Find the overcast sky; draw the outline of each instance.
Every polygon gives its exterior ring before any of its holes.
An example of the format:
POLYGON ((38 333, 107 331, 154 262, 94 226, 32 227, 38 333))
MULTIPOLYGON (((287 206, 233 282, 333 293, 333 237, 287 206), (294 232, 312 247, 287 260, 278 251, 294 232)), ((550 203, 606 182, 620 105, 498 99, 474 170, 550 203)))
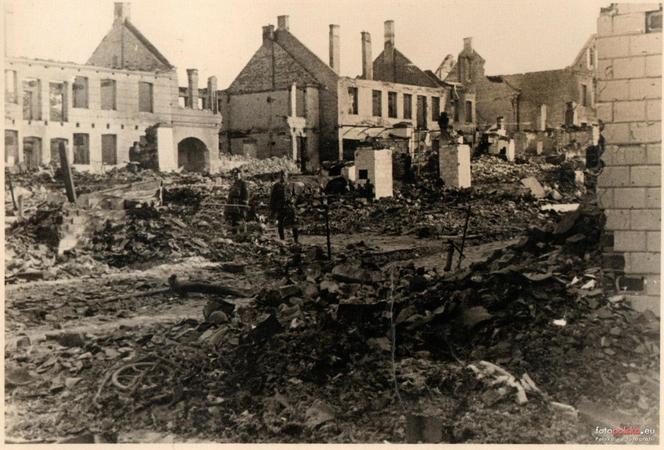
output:
MULTIPOLYGON (((457 55, 462 47, 462 37, 472 36, 475 49, 486 59, 486 73, 490 75, 562 68, 570 64, 590 35, 595 32, 600 7, 609 5, 608 1, 586 0, 132 0, 131 5, 131 20, 178 69, 180 85, 186 84, 186 68, 198 68, 202 86, 209 75, 218 76, 220 89, 228 86, 261 44, 261 26, 276 23, 278 15, 290 15, 290 31, 327 63, 329 23, 339 24, 341 40, 341 71, 343 75, 355 76, 361 72, 360 31, 369 31, 372 37, 374 58, 383 48, 383 21, 391 19, 395 20, 396 46, 420 68, 435 70, 446 54, 457 55)), ((12 4, 16 41, 12 55, 43 58, 84 63, 102 38, 112 28, 113 0, 5 0, 12 4)))

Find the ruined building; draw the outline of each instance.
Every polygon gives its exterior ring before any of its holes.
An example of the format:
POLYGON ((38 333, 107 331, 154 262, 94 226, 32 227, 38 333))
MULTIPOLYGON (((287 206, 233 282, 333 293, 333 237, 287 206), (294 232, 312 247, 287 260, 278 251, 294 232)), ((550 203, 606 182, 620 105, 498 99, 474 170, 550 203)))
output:
POLYGON ((179 93, 176 69, 168 61, 130 21, 130 3, 115 3, 113 26, 85 64, 13 57, 5 57, 5 165, 10 166, 22 165, 29 168, 58 161, 58 145, 63 142, 68 150, 69 160, 76 169, 97 171, 129 162, 129 150, 137 144, 146 145, 146 128, 156 140, 159 170, 172 170, 184 165, 187 170, 213 170, 218 162, 218 133, 221 123, 216 100, 216 79, 212 76, 204 93, 208 98, 201 102, 197 70, 188 69, 188 86, 182 96, 186 101, 186 107, 179 106, 179 93))
POLYGON ((355 78, 340 76, 340 29, 338 25, 330 25, 329 40, 329 64, 324 63, 289 31, 289 16, 279 16, 277 29, 272 25, 263 26, 261 46, 228 88, 219 94, 219 105, 224 119, 221 141, 222 152, 260 157, 291 155, 305 169, 314 171, 322 160, 352 159, 356 147, 371 141, 404 148, 412 152, 417 148, 434 145, 438 131, 437 116, 447 103, 449 87, 419 69, 395 48, 394 21, 386 21, 384 49, 376 59, 372 59, 371 35, 362 32, 362 75, 355 78))
MULTIPOLYGON (((595 37, 591 36, 572 64, 564 69, 533 72, 517 74, 486 76, 484 66, 485 60, 473 47, 471 37, 464 38, 464 45, 454 65, 448 72, 445 81, 462 84, 467 96, 477 98, 475 103, 468 100, 459 102, 454 114, 456 116, 475 117, 480 128, 484 130, 494 125, 498 116, 504 117, 507 130, 511 131, 536 130, 541 131, 553 128, 558 128, 566 124, 577 126, 594 123, 596 119, 594 107, 595 99, 594 73, 597 62, 597 53, 595 49, 595 37)), ((439 69, 443 75, 446 70, 445 60, 439 69)), ((446 60, 449 66, 449 54, 446 60)))

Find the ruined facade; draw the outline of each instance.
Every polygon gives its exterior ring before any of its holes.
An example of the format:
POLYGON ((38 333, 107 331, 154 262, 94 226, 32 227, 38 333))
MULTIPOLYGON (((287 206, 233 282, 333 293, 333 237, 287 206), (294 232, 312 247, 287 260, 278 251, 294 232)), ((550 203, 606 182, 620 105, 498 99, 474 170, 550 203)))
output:
POLYGON ((325 63, 289 32, 289 16, 279 16, 277 29, 270 25, 263 27, 261 46, 229 87, 219 93, 219 106, 224 118, 221 146, 223 152, 263 157, 291 155, 305 170, 315 170, 321 161, 353 158, 354 152, 359 146, 379 141, 386 146, 398 146, 410 151, 433 144, 432 135, 438 130, 437 117, 447 103, 449 89, 446 84, 432 78, 409 61, 394 45, 394 22, 385 22, 385 44, 383 52, 373 61, 370 35, 366 31, 361 34, 363 70, 362 76, 354 78, 340 76, 341 55, 339 50, 340 32, 338 25, 330 25, 330 44, 329 65, 325 63))
POLYGON ((597 57, 594 37, 590 37, 573 63, 564 69, 533 72, 519 74, 486 76, 484 68, 485 61, 472 47, 472 38, 464 38, 464 49, 459 54, 456 63, 445 80, 462 84, 467 95, 474 95, 477 103, 461 102, 457 114, 476 117, 477 123, 481 129, 487 129, 496 123, 496 118, 502 115, 505 119, 505 126, 509 131, 542 130, 561 127, 566 124, 578 126, 595 123, 596 119, 594 107, 595 97, 594 74, 597 57))
POLYGON ((598 117, 605 125, 602 133, 606 146, 602 159, 605 165, 598 181, 598 200, 606 215, 607 244, 604 256, 604 269, 615 271, 618 287, 628 295, 635 307, 660 311, 661 217, 661 157, 662 31, 661 4, 637 4, 625 3, 603 9, 598 21, 598 117))
MULTIPOLYGON (((20 165, 32 169, 41 164, 59 163, 58 146, 65 143, 70 161, 76 169, 94 171, 123 165, 129 161, 129 150, 137 143, 145 145, 147 128, 151 128, 156 138, 159 170, 172 170, 184 165, 187 170, 213 170, 218 162, 218 134, 222 117, 211 108, 202 110, 196 102, 185 108, 178 105, 179 90, 176 70, 130 21, 128 3, 115 3, 113 27, 98 46, 86 64, 81 64, 14 57, 5 57, 5 165, 10 166, 20 165)), ((195 79, 197 92, 197 75, 193 69, 190 73, 190 85, 195 79)))

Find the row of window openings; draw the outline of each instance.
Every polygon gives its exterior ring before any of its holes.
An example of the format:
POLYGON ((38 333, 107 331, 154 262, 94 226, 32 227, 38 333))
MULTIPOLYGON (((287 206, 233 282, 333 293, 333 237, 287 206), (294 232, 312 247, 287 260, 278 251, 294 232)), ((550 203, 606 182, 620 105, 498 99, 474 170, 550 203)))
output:
MULTIPOLYGON (((32 78, 22 79, 23 105, 23 119, 28 120, 42 120, 41 103, 41 80, 32 78)), ((68 83, 49 83, 49 120, 58 122, 67 121, 68 89, 68 83)), ((111 79, 102 79, 100 85, 100 101, 102 110, 117 110, 116 94, 117 90, 116 81, 111 79)), ((89 108, 88 78, 77 76, 72 86, 73 97, 72 102, 72 107, 85 109, 89 108)), ((153 112, 153 84, 148 82, 138 82, 138 112, 153 112)), ((5 98, 8 103, 18 103, 18 93, 16 71, 5 71, 5 98)))
MULTIPOLYGON (((73 164, 90 165, 89 135, 82 133, 75 133, 73 136, 73 164)), ((23 139, 23 161, 29 167, 38 167, 41 163, 41 139, 37 137, 27 137, 23 139)), ((117 135, 113 134, 101 134, 102 160, 102 164, 109 165, 113 165, 117 164, 117 135)), ((5 130, 5 163, 9 163, 9 158, 13 158, 14 162, 18 161, 18 132, 14 130, 5 130)), ((51 162, 59 163, 60 159, 59 152, 59 146, 61 142, 67 145, 67 139, 59 138, 51 139, 51 162)))
MULTIPOLYGON (((372 90, 372 115, 376 117, 382 117, 382 91, 378 90, 372 90)), ((358 88, 349 86, 348 91, 350 101, 348 114, 359 115, 358 88)), ((388 118, 397 118, 397 92, 388 92, 388 118)), ((418 122, 423 122, 426 116, 427 104, 427 97, 418 95, 417 98, 418 122)), ((412 119, 412 94, 403 94, 403 119, 412 119)), ((440 114, 440 97, 431 97, 431 121, 437 121, 440 114)), ((466 101, 466 122, 472 123, 472 101, 466 101)), ((454 119, 457 123, 459 119, 457 103, 454 103, 454 119)))

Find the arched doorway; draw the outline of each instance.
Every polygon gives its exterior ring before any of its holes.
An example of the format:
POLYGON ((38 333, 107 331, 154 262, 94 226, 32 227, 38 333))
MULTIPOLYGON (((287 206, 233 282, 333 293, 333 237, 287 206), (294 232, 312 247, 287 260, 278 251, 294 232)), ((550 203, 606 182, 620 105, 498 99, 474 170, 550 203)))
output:
POLYGON ((205 144, 200 140, 194 137, 190 137, 182 140, 178 145, 178 167, 184 167, 185 171, 203 172, 209 169, 209 152, 205 144))

